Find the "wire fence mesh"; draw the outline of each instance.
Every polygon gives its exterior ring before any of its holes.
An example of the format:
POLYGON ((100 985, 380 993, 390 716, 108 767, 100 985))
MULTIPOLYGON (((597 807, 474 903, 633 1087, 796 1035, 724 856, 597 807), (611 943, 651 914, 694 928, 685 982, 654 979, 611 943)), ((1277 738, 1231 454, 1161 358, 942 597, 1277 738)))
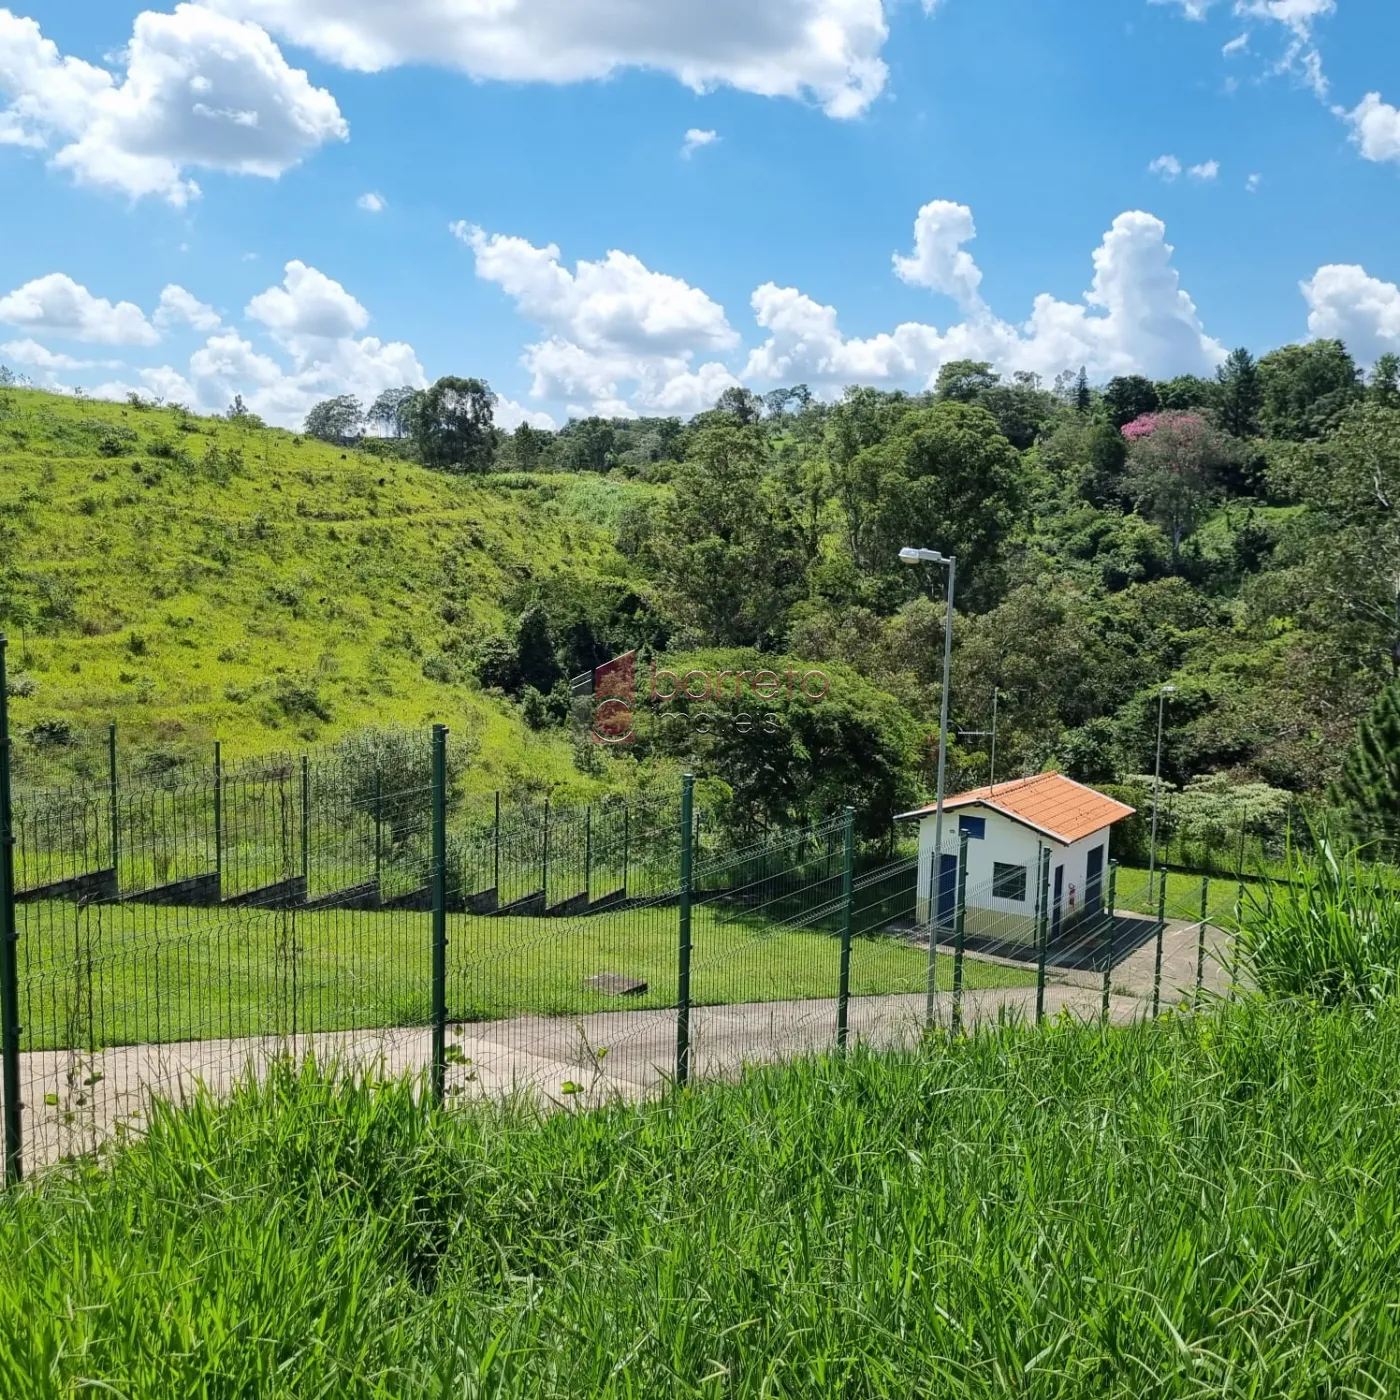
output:
POLYGON ((952 904, 935 899, 912 832, 862 847, 850 809, 768 832, 737 831, 695 801, 692 783, 578 806, 465 792, 445 733, 379 735, 314 753, 185 768, 12 790, 4 705, 0 705, 0 1001, 7 1172, 94 1152, 141 1130, 152 1095, 179 1097, 200 1082, 219 1092, 248 1070, 287 1055, 388 1072, 425 1071, 430 1092, 446 1097, 530 1092, 554 1101, 595 1102, 858 1040, 888 1046, 999 1015, 1138 1016, 1217 984, 1238 893, 1218 880, 1188 887, 1181 876, 1110 870, 1097 903, 1070 912, 1056 899, 1046 858, 1027 880, 1023 913, 1008 912, 1004 887, 969 879, 966 841, 947 846, 957 865, 952 904))

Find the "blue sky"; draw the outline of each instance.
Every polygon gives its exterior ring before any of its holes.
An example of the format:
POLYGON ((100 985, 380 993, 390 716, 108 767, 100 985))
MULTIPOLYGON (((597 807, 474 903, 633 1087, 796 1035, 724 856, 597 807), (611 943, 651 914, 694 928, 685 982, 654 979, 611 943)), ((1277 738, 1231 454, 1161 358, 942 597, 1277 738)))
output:
POLYGON ((482 374, 502 396, 501 421, 558 421, 583 412, 695 412, 736 380, 760 389, 801 381, 830 396, 852 381, 921 388, 948 357, 990 358, 1005 372, 1208 373, 1225 349, 1342 334, 1364 361, 1400 344, 1400 74, 1400 8, 1367 0, 834 0, 407 0, 209 0, 146 11, 111 0, 37 0, 0 13, 0 358, 36 381, 116 395, 131 387, 217 410, 237 391, 268 418, 294 426, 316 398, 457 374, 482 374), (687 131, 714 136, 686 151, 687 131))

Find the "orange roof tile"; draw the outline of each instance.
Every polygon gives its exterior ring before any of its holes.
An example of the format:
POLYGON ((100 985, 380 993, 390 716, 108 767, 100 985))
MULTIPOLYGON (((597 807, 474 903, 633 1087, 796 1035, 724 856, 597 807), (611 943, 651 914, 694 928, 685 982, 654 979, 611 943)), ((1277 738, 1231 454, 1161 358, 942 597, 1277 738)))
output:
MULTIPOLYGON (((1134 814, 1135 809, 1060 774, 1051 772, 969 791, 946 799, 944 804, 945 812, 976 805, 989 807, 1064 844, 1071 844, 1134 814)), ((900 819, 933 815, 937 804, 930 805, 902 815, 900 819)))

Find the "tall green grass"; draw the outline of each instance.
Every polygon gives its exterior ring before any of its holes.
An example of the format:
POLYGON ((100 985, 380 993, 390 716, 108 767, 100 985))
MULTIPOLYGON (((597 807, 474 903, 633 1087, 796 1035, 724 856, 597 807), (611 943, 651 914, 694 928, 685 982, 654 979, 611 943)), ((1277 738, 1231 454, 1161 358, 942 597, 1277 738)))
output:
POLYGON ((89 1175, 52 1175, 0 1202, 0 1392, 6 1396, 627 1397, 1149 1396, 1238 1397, 1383 1396, 1400 1389, 1400 1337, 1394 1280, 1400 1276, 1400 1009, 1284 1007, 1256 998, 1211 1014, 1110 1031, 1064 1023, 1040 1033, 1009 1026, 909 1054, 812 1060, 641 1106, 539 1118, 511 1105, 443 1115, 423 1110, 411 1084, 339 1083, 288 1069, 221 1108, 207 1101, 154 1114, 149 1139, 89 1175))
POLYGON ((1349 1001, 1373 1003, 1393 996, 1400 985, 1400 902, 1393 868, 1370 861, 1364 848, 1337 853, 1324 836, 1315 835, 1311 853, 1289 845, 1282 876, 1248 888, 1240 916, 1237 950, 1246 977, 1261 991, 1271 996, 1315 998, 1327 1004, 1349 1001))

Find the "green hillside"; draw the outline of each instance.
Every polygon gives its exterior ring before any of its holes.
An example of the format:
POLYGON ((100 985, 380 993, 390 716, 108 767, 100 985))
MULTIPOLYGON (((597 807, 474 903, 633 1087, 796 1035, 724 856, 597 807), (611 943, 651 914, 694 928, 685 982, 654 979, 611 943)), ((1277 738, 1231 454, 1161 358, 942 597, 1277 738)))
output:
POLYGON ((90 747, 111 720, 134 750, 194 751, 220 738, 231 757, 333 739, 366 726, 447 723, 476 756, 474 783, 525 786, 584 779, 573 766, 566 734, 527 729, 514 706, 483 694, 469 663, 478 641, 514 621, 507 606, 558 574, 625 583, 629 566, 613 547, 611 521, 629 497, 649 489, 587 477, 461 477, 236 422, 12 389, 0 401, 0 622, 10 632, 15 721, 20 735, 50 736, 55 756, 90 747))

